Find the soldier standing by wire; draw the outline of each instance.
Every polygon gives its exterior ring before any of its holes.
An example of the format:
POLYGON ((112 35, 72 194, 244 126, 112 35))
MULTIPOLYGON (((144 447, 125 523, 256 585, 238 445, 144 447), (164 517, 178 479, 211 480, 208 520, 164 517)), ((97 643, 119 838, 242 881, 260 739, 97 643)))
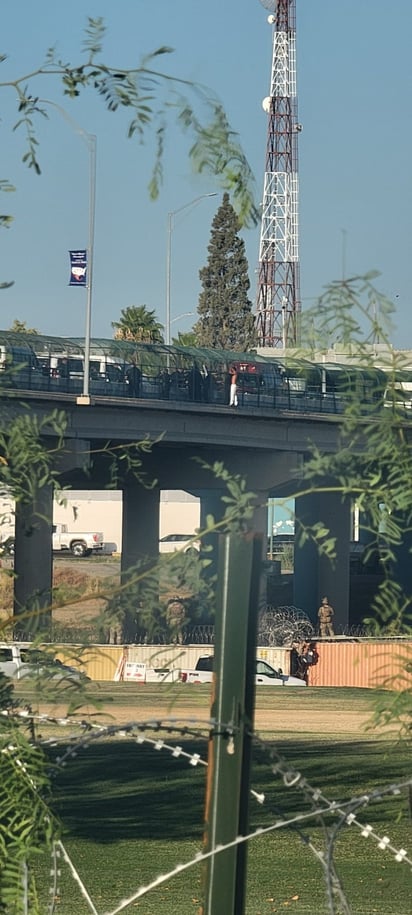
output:
POLYGON ((186 615, 184 602, 177 596, 168 601, 166 609, 166 619, 171 635, 173 644, 183 645, 183 631, 186 615))
POLYGON ((322 603, 318 610, 318 615, 320 630, 320 637, 334 637, 335 633, 334 632, 333 623, 334 609, 329 603, 327 595, 322 598, 322 603))

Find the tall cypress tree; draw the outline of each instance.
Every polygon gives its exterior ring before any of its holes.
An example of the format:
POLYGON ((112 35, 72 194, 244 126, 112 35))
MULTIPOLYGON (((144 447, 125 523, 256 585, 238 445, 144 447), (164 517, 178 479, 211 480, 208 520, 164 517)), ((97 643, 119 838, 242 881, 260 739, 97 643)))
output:
POLYGON ((238 235, 240 228, 239 220, 229 198, 229 193, 224 193, 222 203, 213 219, 208 252, 208 264, 198 272, 203 288, 198 300, 198 309, 199 319, 194 328, 198 345, 242 352, 248 351, 256 345, 255 321, 252 312, 252 304, 248 297, 248 293, 250 285, 244 241, 238 235))

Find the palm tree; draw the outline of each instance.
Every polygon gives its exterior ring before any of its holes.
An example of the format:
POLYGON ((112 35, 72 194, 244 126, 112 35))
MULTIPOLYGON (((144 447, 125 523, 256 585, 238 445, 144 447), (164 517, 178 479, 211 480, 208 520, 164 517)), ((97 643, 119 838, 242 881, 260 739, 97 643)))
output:
POLYGON ((172 337, 172 344, 174 345, 196 347, 197 345, 197 339, 195 334, 193 331, 181 332, 179 331, 177 337, 172 337))
POLYGON ((112 327, 115 328, 114 339, 120 339, 146 343, 159 343, 163 342, 163 327, 156 319, 154 310, 149 310, 146 305, 140 306, 129 306, 121 311, 120 321, 112 322, 112 327))
POLYGON ((36 335, 39 335, 40 332, 37 329, 28 327, 26 321, 21 321, 18 319, 14 319, 13 323, 10 328, 9 327, 10 332, 16 333, 36 335))

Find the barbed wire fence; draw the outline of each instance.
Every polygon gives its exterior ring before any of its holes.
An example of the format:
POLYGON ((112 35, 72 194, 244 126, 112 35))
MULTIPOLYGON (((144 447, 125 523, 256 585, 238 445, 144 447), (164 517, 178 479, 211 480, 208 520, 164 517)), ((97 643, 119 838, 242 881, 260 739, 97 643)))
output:
MULTIPOLYGON (((282 647, 291 645, 294 640, 303 641, 315 638, 315 628, 306 612, 294 606, 288 605, 275 607, 269 604, 265 604, 260 610, 258 632, 258 645, 263 647, 268 646, 282 647)), ((213 624, 189 624, 182 629, 182 644, 213 645, 215 640, 215 628, 213 624)), ((154 637, 143 629, 135 632, 134 644, 170 644, 170 635, 168 631, 157 633, 154 637)))
MULTIPOLYGON (((99 912, 87 886, 87 880, 82 876, 65 843, 60 838, 53 843, 48 892, 49 900, 44 909, 50 915, 55 915, 61 894, 62 865, 66 867, 84 902, 85 910, 95 915, 118 915, 160 886, 168 884, 182 873, 235 846, 256 841, 276 832, 291 830, 301 839, 306 849, 315 857, 323 872, 327 910, 333 915, 350 915, 351 910, 340 879, 336 858, 336 842, 345 828, 350 827, 400 864, 412 868, 412 855, 404 847, 395 847, 389 836, 379 834, 365 818, 365 813, 375 803, 389 796, 401 799, 412 789, 412 776, 401 781, 382 785, 368 792, 340 800, 330 800, 325 792, 311 784, 301 771, 291 765, 273 741, 265 739, 255 732, 250 735, 264 757, 274 781, 279 780, 286 792, 293 790, 300 793, 302 809, 293 815, 286 813, 286 805, 278 806, 258 787, 251 787, 251 794, 257 804, 265 808, 271 821, 266 825, 252 830, 246 835, 238 835, 230 842, 207 851, 199 850, 185 861, 156 876, 145 885, 138 885, 125 897, 113 900, 109 908, 99 912), (323 848, 311 837, 310 826, 323 826, 323 848)), ((29 724, 32 734, 39 725, 56 728, 55 736, 37 739, 38 744, 48 751, 57 750, 53 765, 54 778, 77 760, 79 755, 97 741, 120 738, 133 740, 137 746, 149 746, 157 752, 169 754, 173 759, 184 759, 193 769, 209 765, 200 752, 186 751, 182 744, 186 738, 206 738, 216 731, 227 736, 229 746, 237 729, 232 722, 223 722, 216 719, 179 718, 171 717, 132 721, 125 724, 104 724, 44 714, 34 714, 28 710, 2 710, 2 715, 13 721, 29 724), (71 726, 76 733, 67 736, 67 731, 71 726)), ((30 914, 30 869, 25 861, 21 875, 21 913, 30 914)), ((4 751, 19 769, 22 778, 30 780, 31 790, 38 790, 19 755, 18 747, 11 743, 4 751)))
MULTIPOLYGON (((317 637, 316 627, 305 611, 292 605, 273 606, 265 603, 260 610, 259 617, 258 642, 259 647, 277 647, 290 646, 293 641, 310 641, 317 637)), ((190 645, 215 645, 215 627, 213 623, 189 623, 182 628, 182 644, 190 645)), ((96 643, 96 631, 92 628, 83 627, 77 630, 56 625, 52 629, 51 638, 52 642, 62 644, 77 642, 96 643)), ((136 645, 169 645, 171 640, 170 631, 165 627, 163 631, 151 632, 143 628, 136 629, 129 641, 136 645)), ((350 638, 367 638, 371 633, 365 625, 358 624, 336 630, 336 634, 350 638)), ((17 635, 23 640, 29 636, 23 629, 17 635)))
MULTIPOLYGON (((258 647, 290 647, 294 641, 304 642, 316 639, 317 633, 316 628, 309 616, 305 611, 293 605, 272 606, 271 604, 264 604, 259 613, 258 642, 258 647)), ((212 623, 206 624, 188 624, 182 628, 182 644, 191 645, 214 645, 215 639, 215 627, 212 623)), ((135 632, 132 643, 138 645, 157 644, 170 645, 170 634, 167 630, 153 634, 141 629, 135 632)), ((338 634, 352 638, 366 637, 370 634, 365 626, 357 625, 346 629, 338 634)))

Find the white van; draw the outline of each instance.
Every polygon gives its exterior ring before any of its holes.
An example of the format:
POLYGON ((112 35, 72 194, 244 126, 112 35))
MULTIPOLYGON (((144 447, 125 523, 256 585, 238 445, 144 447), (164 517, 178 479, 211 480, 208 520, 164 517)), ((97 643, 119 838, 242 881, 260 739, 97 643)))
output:
POLYGON ((8 372, 11 382, 16 384, 17 387, 31 386, 30 381, 33 376, 41 376, 42 368, 40 363, 34 351, 27 347, 2 343, 0 346, 0 373, 4 373, 8 372))
MULTIPOLYGON (((65 353, 42 355, 37 357, 44 374, 48 374, 53 378, 58 378, 83 379, 84 371, 84 359, 83 355, 79 354, 74 355, 65 353)), ((122 366, 111 357, 101 358, 94 358, 92 357, 89 362, 89 372, 91 380, 99 380, 119 382, 124 381, 124 375, 122 366)))
POLYGON ((399 381, 395 380, 385 388, 384 402, 385 406, 394 408, 398 410, 403 410, 408 411, 412 409, 412 381, 399 381))

